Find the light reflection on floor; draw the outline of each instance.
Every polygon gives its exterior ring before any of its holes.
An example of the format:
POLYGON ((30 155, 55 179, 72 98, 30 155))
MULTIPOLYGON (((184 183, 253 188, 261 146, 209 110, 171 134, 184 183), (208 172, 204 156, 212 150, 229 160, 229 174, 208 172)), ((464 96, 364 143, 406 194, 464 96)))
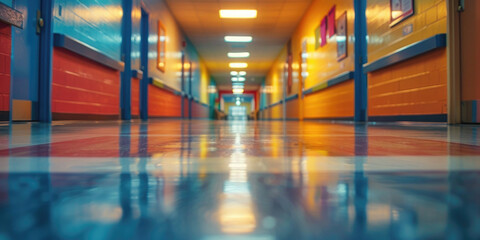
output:
POLYGON ((123 123, 117 122, 57 122, 52 125, 38 124, 19 124, 0 127, 0 239, 262 239, 480 239, 480 149, 479 126, 449 126, 438 124, 389 124, 361 125, 314 122, 220 122, 201 120, 187 121, 165 120, 159 121, 123 123))

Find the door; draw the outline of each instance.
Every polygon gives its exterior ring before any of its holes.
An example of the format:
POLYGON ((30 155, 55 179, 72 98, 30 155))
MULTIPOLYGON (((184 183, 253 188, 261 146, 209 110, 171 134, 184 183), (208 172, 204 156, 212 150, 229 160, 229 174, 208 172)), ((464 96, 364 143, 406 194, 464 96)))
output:
POLYGON ((480 13, 480 1, 474 0, 465 1, 464 11, 460 13, 460 34, 461 64, 461 97, 462 123, 480 123, 480 47, 477 46, 480 41, 480 20, 478 17, 478 13, 480 13))
POLYGON ((148 41, 149 29, 149 15, 147 11, 146 12, 142 6, 141 13, 141 21, 140 25, 141 31, 140 56, 140 60, 141 70, 143 73, 142 79, 140 81, 140 116, 142 120, 148 120, 148 86, 149 82, 148 77, 149 73, 148 72, 148 53, 149 45, 148 41))
POLYGON ((14 28, 12 36, 12 53, 13 57, 12 64, 12 93, 11 97, 12 107, 12 121, 26 121, 37 120, 38 109, 39 61, 39 56, 40 36, 37 32, 37 17, 40 13, 40 1, 22 0, 16 0, 14 3, 14 8, 23 13, 24 18, 23 29, 14 28))

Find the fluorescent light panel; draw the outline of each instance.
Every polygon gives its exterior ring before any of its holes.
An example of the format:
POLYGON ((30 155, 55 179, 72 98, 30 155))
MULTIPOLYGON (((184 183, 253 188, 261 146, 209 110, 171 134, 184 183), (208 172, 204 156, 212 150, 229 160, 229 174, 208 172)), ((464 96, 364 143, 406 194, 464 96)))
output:
POLYGON ((247 63, 239 62, 233 62, 229 64, 230 68, 247 68, 248 66, 248 64, 247 63))
POLYGON ((238 18, 242 19, 255 18, 257 17, 257 10, 251 9, 220 9, 219 12, 220 18, 238 18))
POLYGON ((241 42, 245 43, 252 42, 253 38, 254 37, 248 36, 225 36, 224 38, 225 42, 241 42))
POLYGON ((230 52, 227 54, 229 58, 248 58, 250 55, 250 53, 248 52, 230 52))

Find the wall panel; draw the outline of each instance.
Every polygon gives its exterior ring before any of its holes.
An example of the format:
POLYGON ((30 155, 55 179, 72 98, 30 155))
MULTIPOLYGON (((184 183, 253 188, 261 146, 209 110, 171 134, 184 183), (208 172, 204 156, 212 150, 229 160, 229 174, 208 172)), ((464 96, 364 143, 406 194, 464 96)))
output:
POLYGON ((159 88, 149 84, 148 107, 149 117, 181 117, 181 97, 174 94, 165 90, 159 88))
POLYGON ((52 97, 52 110, 54 120, 65 119, 76 119, 86 115, 96 115, 95 119, 107 117, 117 119, 119 114, 120 72, 104 66, 64 49, 54 48, 53 54, 52 97))
POLYGON ((12 30, 10 25, 0 22, 0 121, 9 121, 10 101, 10 93, 11 71, 11 44, 12 38, 11 34, 12 30))
POLYGON ((369 109, 368 110, 369 116, 419 115, 442 114, 447 114, 447 79, 446 53, 445 49, 439 49, 410 60, 368 74, 369 109))
POLYGON ((304 96, 304 115, 305 119, 334 118, 344 118, 353 117, 354 113, 354 80, 350 80, 334 86, 308 95, 304 96))

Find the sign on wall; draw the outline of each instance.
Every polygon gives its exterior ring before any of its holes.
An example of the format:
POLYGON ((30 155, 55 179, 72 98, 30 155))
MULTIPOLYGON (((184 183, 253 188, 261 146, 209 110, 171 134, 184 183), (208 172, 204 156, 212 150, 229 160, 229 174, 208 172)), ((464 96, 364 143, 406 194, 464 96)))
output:
POLYGON ((336 36, 337 44, 337 61, 340 61, 347 57, 347 12, 345 11, 337 20, 337 38, 336 36))
POLYGON ((162 21, 158 21, 158 31, 157 50, 157 67, 161 72, 165 72, 166 58, 166 32, 164 27, 161 22, 162 21))
POLYGON ((414 0, 390 0, 391 14, 391 20, 390 27, 392 27, 402 21, 414 14, 414 0))

